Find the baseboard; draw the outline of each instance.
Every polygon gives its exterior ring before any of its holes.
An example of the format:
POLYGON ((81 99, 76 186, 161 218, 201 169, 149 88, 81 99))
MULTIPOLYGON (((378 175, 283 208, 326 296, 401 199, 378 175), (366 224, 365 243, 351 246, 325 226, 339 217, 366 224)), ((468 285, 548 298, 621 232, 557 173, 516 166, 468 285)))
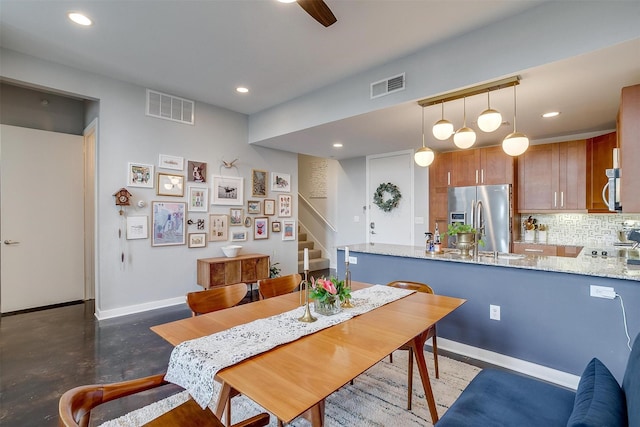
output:
POLYGON ((577 389, 580 377, 575 375, 543 366, 494 352, 438 337, 438 348, 444 350, 495 365, 530 376, 574 390, 577 389))
POLYGON ((162 300, 154 301, 142 304, 127 306, 115 309, 107 310, 100 310, 96 308, 95 317, 99 320, 103 320, 147 311, 181 304, 185 304, 185 296, 178 297, 162 300))

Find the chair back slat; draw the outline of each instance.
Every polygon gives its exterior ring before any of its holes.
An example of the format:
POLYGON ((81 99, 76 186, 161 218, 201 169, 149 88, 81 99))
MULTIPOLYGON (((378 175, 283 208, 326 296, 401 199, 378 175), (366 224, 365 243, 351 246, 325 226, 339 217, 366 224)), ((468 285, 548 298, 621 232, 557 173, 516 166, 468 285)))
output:
POLYGON ((295 291, 302 281, 302 277, 299 273, 289 275, 275 278, 258 280, 258 284, 260 299, 265 299, 289 293, 295 291))
POLYGON ((419 292, 434 294, 433 289, 429 285, 422 283, 418 282, 406 281, 392 281, 386 285, 398 288, 413 290, 419 292))
POLYGON ((187 303, 191 310, 194 316, 224 309, 235 306, 246 296, 248 288, 245 283, 238 283, 236 284, 223 286, 201 291, 187 293, 187 303))

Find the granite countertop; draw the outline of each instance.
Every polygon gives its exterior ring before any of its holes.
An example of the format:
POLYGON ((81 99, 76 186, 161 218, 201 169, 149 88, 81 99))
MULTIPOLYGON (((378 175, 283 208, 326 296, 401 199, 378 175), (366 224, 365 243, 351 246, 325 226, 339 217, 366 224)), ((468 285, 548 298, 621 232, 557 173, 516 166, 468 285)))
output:
POLYGON ((363 253, 443 261, 526 269, 557 272, 640 281, 640 268, 634 269, 628 267, 624 258, 612 257, 594 257, 583 254, 584 250, 575 258, 551 256, 505 254, 501 253, 496 260, 492 254, 468 258, 462 258, 456 249, 448 249, 442 254, 434 254, 426 252, 424 247, 386 244, 357 244, 348 246, 350 251, 363 253))

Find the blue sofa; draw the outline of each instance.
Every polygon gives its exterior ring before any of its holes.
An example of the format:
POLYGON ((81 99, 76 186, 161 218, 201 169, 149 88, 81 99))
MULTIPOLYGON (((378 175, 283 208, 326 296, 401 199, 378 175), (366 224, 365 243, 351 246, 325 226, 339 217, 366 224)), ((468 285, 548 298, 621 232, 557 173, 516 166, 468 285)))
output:
POLYGON ((640 334, 637 335, 628 361, 621 387, 606 367, 596 358, 592 359, 585 369, 575 392, 549 383, 512 373, 490 369, 485 369, 479 373, 437 423, 437 427, 499 426, 572 427, 640 427, 640 334))

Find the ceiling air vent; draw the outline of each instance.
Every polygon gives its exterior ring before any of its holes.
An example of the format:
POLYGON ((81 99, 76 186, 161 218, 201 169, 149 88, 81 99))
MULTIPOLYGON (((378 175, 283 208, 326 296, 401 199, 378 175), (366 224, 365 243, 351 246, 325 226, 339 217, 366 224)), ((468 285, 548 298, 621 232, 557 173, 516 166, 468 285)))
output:
POLYGON ((387 95, 394 92, 400 91, 405 89, 405 72, 396 76, 391 77, 371 84, 371 99, 387 95))
POLYGON ((147 90, 146 115, 162 119, 174 121, 186 124, 194 125, 194 101, 188 100, 148 89, 147 90))

